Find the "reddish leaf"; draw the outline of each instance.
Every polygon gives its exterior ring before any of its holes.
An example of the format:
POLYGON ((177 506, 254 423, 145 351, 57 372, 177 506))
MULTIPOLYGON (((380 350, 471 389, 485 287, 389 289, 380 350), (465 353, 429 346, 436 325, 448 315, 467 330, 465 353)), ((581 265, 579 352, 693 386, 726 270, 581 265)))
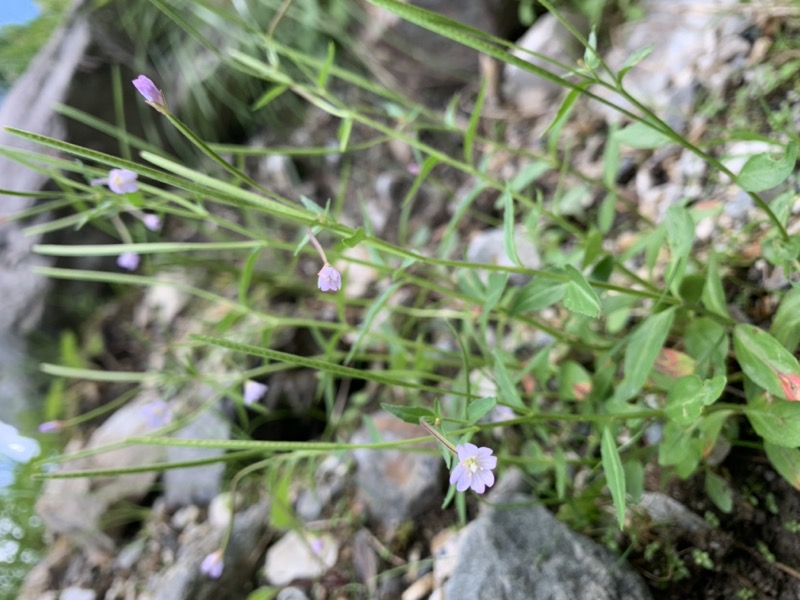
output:
POLYGON ((787 400, 792 401, 800 401, 800 375, 795 375, 787 373, 777 372, 777 374, 787 400))
POLYGON ((692 374, 694 371, 694 360, 688 355, 682 352, 668 348, 662 348, 655 362, 654 367, 657 371, 675 379, 692 374))

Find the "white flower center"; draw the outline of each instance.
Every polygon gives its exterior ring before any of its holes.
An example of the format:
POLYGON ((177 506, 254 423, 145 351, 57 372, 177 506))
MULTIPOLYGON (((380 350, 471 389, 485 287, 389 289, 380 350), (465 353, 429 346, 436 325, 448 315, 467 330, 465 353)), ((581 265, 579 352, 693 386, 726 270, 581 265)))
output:
POLYGON ((463 461, 463 465, 466 470, 471 474, 473 474, 479 470, 479 466, 476 457, 469 457, 463 461))

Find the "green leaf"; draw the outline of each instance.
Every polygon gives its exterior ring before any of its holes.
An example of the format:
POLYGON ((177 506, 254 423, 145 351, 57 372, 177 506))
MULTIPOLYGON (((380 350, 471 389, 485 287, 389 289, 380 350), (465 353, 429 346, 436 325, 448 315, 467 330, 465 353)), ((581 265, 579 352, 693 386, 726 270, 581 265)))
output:
POLYGON ((430 410, 422 407, 412 407, 393 405, 382 403, 381 405, 384 410, 406 422, 414 424, 419 424, 420 418, 435 418, 436 415, 430 410))
POLYGON ((327 85, 328 77, 335 58, 336 45, 330 40, 328 44, 326 59, 322 64, 317 79, 317 84, 320 88, 325 89, 327 85))
POLYGON ((673 205, 666 211, 665 224, 667 243, 670 249, 671 256, 666 276, 666 280, 670 283, 670 288, 677 291, 683 277, 687 259, 691 251, 694 240, 694 223, 689 213, 683 206, 673 205))
POLYGON ((623 529, 625 517, 625 474, 616 443, 610 429, 606 427, 603 431, 601 443, 601 455, 603 467, 607 482, 617 514, 618 522, 620 529, 623 529))
POLYGON ((366 239, 367 235, 363 228, 359 227, 353 234, 342 240, 343 245, 348 248, 353 248, 366 239))
POLYGON ((477 134, 477 130, 480 123, 481 114, 485 100, 488 86, 488 78, 484 78, 481 85, 464 137, 464 152, 465 162, 471 166, 473 163, 473 156, 474 140, 477 134))
POLYGON ((619 143, 633 148, 650 149, 660 148, 667 145, 673 141, 669 137, 646 124, 642 122, 636 122, 616 132, 615 137, 615 141, 619 143))
POLYGON ((529 312, 542 310, 558 302, 563 298, 568 284, 562 283, 558 283, 548 279, 537 277, 521 288, 515 296, 509 311, 512 316, 523 314, 529 312))
POLYGON ((649 44, 632 53, 626 60, 623 65, 618 74, 618 78, 620 82, 631 69, 651 54, 655 47, 655 44, 649 44))
POLYGON ((469 425, 473 425, 487 414, 496 406, 497 402, 496 398, 492 397, 487 397, 478 399, 470 403, 467 408, 467 421, 469 425))
POLYGON ((512 195, 507 183, 501 196, 501 200, 504 208, 504 248, 507 255, 513 264, 517 266, 522 266, 516 250, 515 233, 515 227, 514 204, 512 195))
POLYGON ((347 149, 352 131, 353 125, 353 118, 348 117, 343 119, 338 129, 339 147, 339 152, 345 152, 347 149))
POLYGON ((658 444, 659 462, 660 466, 674 466, 678 475, 684 478, 690 475, 696 468, 702 456, 702 440, 692 437, 690 431, 675 423, 670 421, 664 427, 662 441, 658 444))
POLYGON ((690 321, 686 327, 684 334, 684 343, 687 351, 696 361, 696 373, 702 377, 709 373, 716 374, 726 373, 726 363, 730 346, 730 342, 727 330, 724 326, 707 317, 702 317, 690 321))
POLYGON ((800 288, 794 288, 787 293, 782 299, 774 317, 770 330, 771 334, 790 352, 794 352, 800 342, 800 288))
POLYGON ((728 481, 708 469, 705 475, 705 489, 708 496, 717 507, 724 513, 730 513, 733 506, 733 502, 732 491, 728 481))
POLYGON ((479 322, 486 324, 491 316, 493 310, 499 301, 507 285, 509 274, 504 272, 491 272, 488 277, 486 291, 486 295, 483 302, 482 310, 479 322))
POLYGON ((800 492, 800 449, 796 448, 790 448, 765 442, 764 449, 769 460, 777 472, 793 487, 800 492))
POLYGON ((248 307, 247 295, 250 285, 255 264, 263 248, 259 247, 252 250, 245 262, 244 266, 242 268, 238 291, 238 299, 241 304, 248 307))
POLYGON ((591 390, 591 376, 581 364, 571 360, 566 360, 560 364, 558 375, 558 382, 559 398, 563 400, 582 400, 586 398, 591 390))
POLYGON ((677 380, 669 392, 665 409, 665 413, 668 418, 679 425, 688 426, 695 422, 700 416, 704 407, 711 404, 719 398, 724 390, 726 379, 723 375, 710 380, 702 381, 697 375, 688 375, 677 380))
POLYGON ((356 339, 352 344, 350 349, 343 362, 347 366, 357 353, 363 340, 370 332, 373 322, 383 310, 386 303, 403 284, 403 281, 397 281, 382 292, 380 296, 371 302, 369 309, 363 317, 363 321, 358 329, 358 335, 356 339))
MULTIPOLYGON (((297 519, 293 511, 290 496, 290 486, 294 479, 292 471, 288 468, 277 482, 273 481, 270 487, 271 494, 270 513, 270 526, 275 529, 282 530, 289 529, 297 524, 297 519)), ((276 474, 273 471, 273 479, 276 474)))
POLYGON ((528 412, 523 402, 516 386, 511 379, 502 360, 498 358, 495 361, 495 376, 498 387, 501 394, 503 403, 511 407, 520 409, 526 413, 528 412))
POLYGON ((634 459, 629 459, 624 462, 623 466, 625 474, 626 488, 627 493, 636 504, 640 501, 644 488, 644 467, 641 461, 634 459))
POLYGON ((565 495, 568 470, 566 456, 562 447, 558 446, 555 451, 553 469, 554 469, 556 494, 559 499, 563 499, 565 495))
POLYGON ((800 447, 800 403, 795 402, 777 401, 770 398, 764 393, 759 393, 748 396, 745 412, 755 431, 767 442, 781 446, 792 447, 800 447))
POLYGON ((569 92, 563 101, 553 120, 539 137, 543 138, 553 131, 554 133, 553 138, 554 144, 558 139, 558 132, 567 120, 573 109, 576 101, 581 95, 584 87, 588 86, 588 82, 580 87, 574 89, 569 92))
POLYGON ((767 332, 757 327, 747 324, 737 324, 734 330, 734 346, 736 357, 745 374, 756 384, 770 393, 781 398, 787 398, 777 373, 800 375, 800 366, 794 356, 767 332))
POLYGON ((742 168, 737 178, 737 182, 745 191, 758 192, 773 188, 780 184, 790 176, 794 169, 798 150, 796 142, 792 141, 787 145, 783 156, 778 159, 773 159, 769 153, 760 153, 750 157, 742 168))
POLYGON ((568 264, 565 269, 570 280, 567 285, 566 292, 564 299, 564 304, 567 309, 596 319, 600 313, 600 301, 598 296, 580 272, 575 268, 568 264))
POLYGON ((703 292, 702 299, 704 306, 712 312, 724 317, 730 318, 728 310, 723 287, 717 264, 716 254, 712 252, 709 257, 707 268, 707 273, 706 284, 703 292))
POLYGON ((601 62, 597 50, 597 43, 596 28, 593 26, 588 38, 588 44, 584 53, 584 62, 591 70, 595 70, 600 66, 601 62))
POLYGON ((613 397, 613 402, 624 402, 633 397, 643 386, 665 342, 673 321, 675 309, 671 308, 662 312, 654 314, 641 323, 631 335, 625 351, 624 364, 624 375, 613 397))

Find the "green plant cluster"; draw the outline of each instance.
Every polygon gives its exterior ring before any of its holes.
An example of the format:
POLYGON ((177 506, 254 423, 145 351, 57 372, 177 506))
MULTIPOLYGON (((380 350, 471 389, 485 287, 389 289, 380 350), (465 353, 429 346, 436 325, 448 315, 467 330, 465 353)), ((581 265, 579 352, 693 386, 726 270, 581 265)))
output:
MULTIPOLYGON (((236 394, 218 373, 197 371, 191 363, 211 352, 223 352, 229 364, 240 364, 240 381, 280 370, 306 368, 317 373, 317 396, 327 423, 324 440, 308 442, 216 441, 140 438, 129 444, 192 445, 262 453, 280 464, 356 447, 345 436, 367 408, 383 407, 407 422, 435 427, 454 444, 473 439, 495 447, 500 471, 515 464, 537 482, 536 492, 562 505, 576 524, 597 516, 597 499, 608 496, 620 529, 629 522, 628 504, 640 498, 648 463, 683 479, 703 470, 708 496, 722 512, 733 510, 732 488, 710 459, 720 445, 753 442, 743 434, 750 429, 776 471, 800 489, 800 366, 795 356, 800 337, 800 291, 776 292, 777 310, 768 328, 746 322, 729 305, 739 299, 730 289, 739 249, 701 246, 695 230, 708 211, 683 201, 671 206, 659 223, 651 223, 624 200, 615 181, 624 148, 651 150, 675 145, 706 161, 717 179, 733 180, 750 198, 763 218, 749 227, 759 231, 763 258, 795 280, 800 238, 788 225, 796 194, 790 189, 767 201, 761 194, 793 178, 797 153, 796 134, 772 138, 774 152, 752 155, 738 173, 731 172, 702 141, 689 141, 626 91, 624 79, 653 48, 634 53, 620 71, 612 71, 597 52, 595 34, 585 37, 563 22, 587 49, 580 65, 559 65, 560 76, 512 55, 512 44, 398 0, 369 0, 373 5, 474 50, 564 86, 567 95, 546 133, 547 147, 540 153, 509 146, 482 127, 487 88, 484 84, 464 119, 457 98, 441 113, 384 86, 353 66, 342 66, 334 39, 323 52, 265 33, 263 26, 209 0, 198 0, 195 14, 213 14, 213 21, 247 43, 219 56, 225 67, 262 86, 251 110, 260 112, 285 95, 338 122, 337 147, 249 147, 208 143, 172 114, 163 118, 196 149, 202 166, 188 166, 142 140, 119 131, 122 158, 17 129, 8 130, 61 156, 0 150, 26 166, 49 174, 63 191, 21 217, 71 204, 75 213, 33 228, 35 232, 96 226, 112 234, 127 231, 120 245, 38 245, 39 254, 64 257, 112 256, 133 251, 146 258, 141 273, 40 268, 49 277, 139 287, 172 285, 223 315, 180 344, 163 372, 106 372, 68 365, 44 365, 46 373, 62 378, 145 383, 173 391, 200 378, 225 395, 236 394), (361 154, 389 142, 408 145, 419 169, 401 204, 393 238, 376 235, 368 218, 355 227, 342 220, 345 202, 359 201, 350 184, 361 154), (275 156, 337 156, 342 193, 319 204, 302 197, 284 197, 241 170, 246 158, 275 156), (630 122, 607 132, 602 176, 590 178, 569 163, 560 135, 585 98, 608 105, 630 122), (447 189, 443 170, 456 171, 468 184, 452 195, 453 214, 441 230, 409 228, 417 192, 426 185, 447 189), (513 265, 483 264, 463 260, 463 226, 488 220, 504 229, 504 250, 513 265), (307 246, 306 227, 314 230, 345 275, 341 293, 319 296, 313 277, 300 274, 300 264, 315 257, 307 246), (153 211, 169 221, 191 223, 206 239, 190 242, 159 240, 120 216, 133 209, 153 211), (139 173, 140 191, 120 198, 88 183, 114 167, 139 173), (288 331, 307 330, 319 350, 312 357, 278 350, 270 344, 288 331), (347 294, 348 268, 370 268, 380 284, 372 298, 347 294), (521 260, 516 234, 519 230, 542 251, 542 266, 532 270, 521 260), (336 398, 342 381, 366 382, 371 398, 358 393, 342 408, 336 398), (520 166, 512 177, 501 177, 491 169, 493 157, 511 154, 520 166), (205 279, 202 286, 157 276, 160 271, 177 266, 205 279), (621 253, 604 243, 629 228, 635 222, 635 242, 621 253), (555 197, 543 198, 537 182, 554 173, 564 181, 555 197), (575 195, 599 197, 593 208, 576 217, 575 195), (296 296, 291 316, 273 308, 287 292, 296 296), (476 203, 481 195, 493 198, 496 217, 483 215, 476 203), (497 391, 487 396, 472 378, 479 372, 497 391), (499 423, 485 420, 499 406, 513 415, 499 423), (436 137, 459 140, 457 151, 440 146, 436 137), (627 108, 599 93, 601 87, 616 93, 627 108), (498 426, 505 432, 499 441, 491 433, 498 426), (331 309, 320 317, 322 301, 331 309)), ((200 26, 155 0, 154 4, 203 46, 214 47, 200 26)), ((358 447, 413 447, 419 440, 392 443, 378 441, 358 447)), ((139 101, 130 87, 118 87, 117 102, 139 101)), ((287 3, 285 19, 301 18, 302 7, 287 3)), ((691 560, 711 569, 710 557, 698 550, 691 560)), ((115 474, 111 471, 70 473, 71 477, 115 474)), ((169 102, 171 81, 157 82, 169 102)), ((464 496, 455 500, 463 515, 464 496)))

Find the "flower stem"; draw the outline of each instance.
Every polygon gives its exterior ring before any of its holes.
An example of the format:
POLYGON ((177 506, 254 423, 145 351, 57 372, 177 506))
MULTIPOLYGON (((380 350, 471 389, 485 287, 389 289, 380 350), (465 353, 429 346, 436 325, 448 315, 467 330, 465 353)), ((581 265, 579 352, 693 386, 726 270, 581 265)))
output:
POLYGON ((438 440, 453 453, 457 455, 457 451, 455 447, 442 433, 438 431, 430 424, 425 421, 422 416, 419 421, 420 425, 425 429, 438 440))
POLYGON ((329 263, 325 254, 324 250, 311 229, 312 228, 307 228, 307 232, 309 236, 311 242, 314 247, 318 252, 325 265, 328 265, 329 263))

